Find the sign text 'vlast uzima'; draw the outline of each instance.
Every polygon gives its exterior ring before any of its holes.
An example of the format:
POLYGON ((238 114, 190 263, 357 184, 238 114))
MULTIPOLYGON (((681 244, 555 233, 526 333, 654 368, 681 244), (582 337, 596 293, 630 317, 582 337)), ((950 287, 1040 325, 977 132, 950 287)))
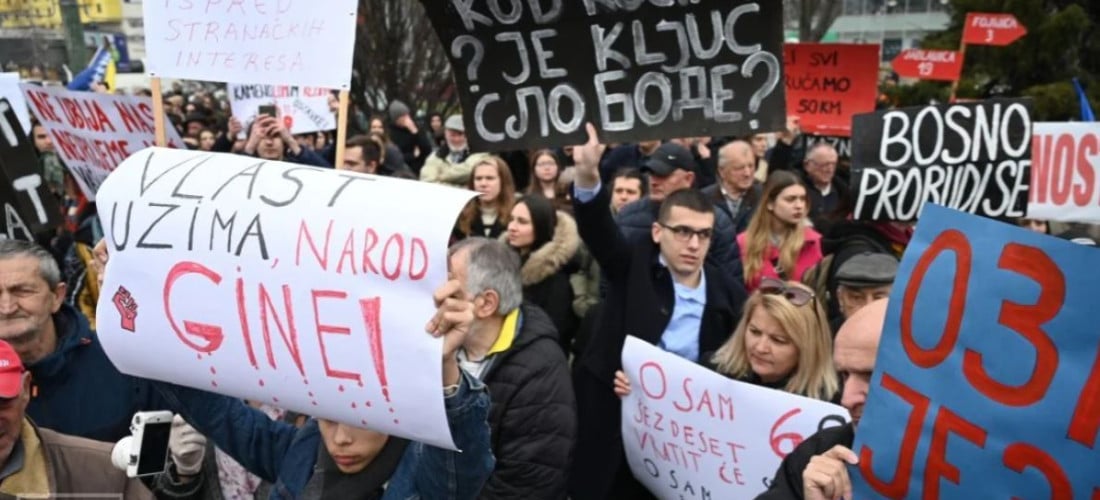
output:
POLYGON ((1031 155, 1031 136, 1030 101, 1023 99, 995 99, 974 103, 918 107, 884 111, 855 116, 853 123, 853 157, 852 174, 855 198, 854 218, 864 220, 888 220, 909 221, 917 219, 925 202, 937 203, 966 212, 991 217, 1024 217, 1030 179, 1031 155))
POLYGON ((584 142, 584 122, 595 123, 603 140, 616 142, 667 137, 729 135, 783 129, 786 103, 782 84, 782 2, 731 0, 698 0, 690 3, 662 0, 624 2, 611 0, 449 0, 423 2, 453 65, 469 138, 474 149, 503 150, 584 142))

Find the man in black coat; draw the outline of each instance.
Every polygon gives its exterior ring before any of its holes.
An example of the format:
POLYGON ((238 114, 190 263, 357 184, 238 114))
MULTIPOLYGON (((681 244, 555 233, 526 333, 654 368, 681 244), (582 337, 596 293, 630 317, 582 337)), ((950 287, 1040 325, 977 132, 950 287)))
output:
POLYGON ((567 361, 559 345, 557 332, 549 317, 536 306, 523 303, 519 256, 502 242, 483 238, 467 238, 451 247, 449 254, 449 276, 463 284, 467 298, 474 300, 476 321, 457 355, 461 367, 484 382, 489 388, 492 404, 489 415, 492 451, 496 459, 496 466, 479 498, 484 499, 538 499, 555 500, 565 498, 567 481, 577 430, 576 404, 567 361))
POLYGON ((716 350, 731 334, 739 318, 741 306, 747 297, 743 287, 716 267, 704 263, 715 228, 714 206, 695 190, 685 189, 669 194, 662 205, 657 222, 651 225, 649 241, 634 245, 622 235, 608 210, 609 196, 599 185, 598 161, 603 149, 596 138, 594 128, 589 124, 589 143, 574 150, 576 165, 574 208, 581 237, 607 277, 608 290, 598 324, 581 359, 575 363, 574 376, 579 421, 578 446, 570 480, 570 493, 573 499, 642 498, 652 496, 632 477, 624 457, 621 432, 621 403, 612 390, 614 373, 621 368, 621 351, 628 333, 697 363, 707 353, 716 350))
POLYGON ((841 403, 849 410, 853 421, 848 425, 822 429, 797 446, 782 462, 768 491, 758 496, 756 500, 829 500, 837 498, 852 498, 852 488, 846 465, 858 464, 858 457, 851 449, 867 397, 879 342, 885 322, 888 300, 882 299, 871 303, 856 311, 843 325, 835 340, 834 357, 835 366, 845 377, 841 403))

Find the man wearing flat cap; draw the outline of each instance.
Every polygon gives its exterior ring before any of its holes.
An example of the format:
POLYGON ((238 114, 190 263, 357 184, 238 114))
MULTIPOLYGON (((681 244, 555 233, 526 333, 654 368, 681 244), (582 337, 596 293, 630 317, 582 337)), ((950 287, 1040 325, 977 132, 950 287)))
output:
POLYGON ((841 324, 861 308, 874 301, 889 298, 898 268, 898 261, 893 255, 877 252, 864 252, 851 257, 842 264, 837 271, 836 277, 838 285, 836 295, 841 315, 833 321, 833 333, 837 332, 841 324))
POLYGON ((448 117, 444 124, 445 145, 429 157, 420 172, 420 180, 430 182, 446 184, 458 187, 465 187, 474 167, 488 158, 486 154, 471 154, 469 150, 462 115, 458 114, 448 117))
MULTIPOLYGON (((671 192, 692 187, 699 168, 691 152, 681 145, 672 142, 662 144, 653 152, 642 166, 642 170, 648 177, 648 196, 622 207, 615 221, 629 243, 641 245, 651 241, 652 225, 656 222, 660 204, 671 192)), ((740 254, 736 246, 736 233, 733 221, 724 209, 715 210, 714 237, 706 257, 707 262, 720 268, 725 275, 740 283, 743 272, 740 260, 740 254)))

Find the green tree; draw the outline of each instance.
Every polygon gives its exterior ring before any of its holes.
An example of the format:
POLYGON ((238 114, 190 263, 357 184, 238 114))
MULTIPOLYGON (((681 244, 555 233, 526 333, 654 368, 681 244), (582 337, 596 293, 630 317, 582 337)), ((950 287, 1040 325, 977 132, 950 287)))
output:
MULTIPOLYGON (((1036 120, 1053 121, 1079 119, 1077 98, 1070 81, 1076 76, 1087 88, 1093 103, 1100 101, 1100 1, 1038 0, 951 0, 951 22, 946 30, 928 35, 922 42, 922 48, 958 50, 967 12, 1010 12, 1029 30, 1027 35, 1006 47, 968 45, 966 49, 964 69, 957 93, 958 98, 974 98, 1031 96, 1034 100, 1036 120)), ((943 101, 949 95, 949 85, 920 82, 918 91, 915 86, 899 87, 894 93, 903 105, 919 104, 932 98, 943 101)))

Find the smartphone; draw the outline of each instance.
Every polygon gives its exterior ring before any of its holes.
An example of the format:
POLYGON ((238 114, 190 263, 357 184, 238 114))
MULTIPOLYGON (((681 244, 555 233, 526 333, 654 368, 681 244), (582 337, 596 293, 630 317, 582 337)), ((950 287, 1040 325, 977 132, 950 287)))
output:
POLYGON ((262 116, 265 115, 270 116, 274 118, 277 117, 277 109, 275 105, 261 105, 258 109, 258 116, 262 116))
POLYGON ((158 411, 154 412, 140 412, 134 415, 131 426, 132 440, 126 474, 130 477, 143 477, 163 473, 166 469, 169 451, 169 442, 173 417, 173 413, 168 411, 158 411))

